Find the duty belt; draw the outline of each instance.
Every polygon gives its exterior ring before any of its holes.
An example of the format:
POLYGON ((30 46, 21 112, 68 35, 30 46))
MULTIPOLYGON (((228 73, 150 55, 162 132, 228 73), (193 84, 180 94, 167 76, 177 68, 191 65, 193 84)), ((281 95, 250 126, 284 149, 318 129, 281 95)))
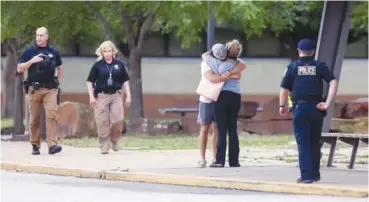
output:
POLYGON ((300 100, 296 100, 296 104, 308 103, 317 104, 321 101, 317 100, 313 100, 299 99, 300 100))
POLYGON ((109 94, 109 95, 117 93, 121 93, 120 92, 119 90, 105 90, 98 92, 104 94, 109 94))
POLYGON ((44 83, 42 82, 31 82, 31 83, 30 87, 31 86, 36 90, 40 88, 46 88, 51 89, 55 88, 55 85, 51 82, 44 83))

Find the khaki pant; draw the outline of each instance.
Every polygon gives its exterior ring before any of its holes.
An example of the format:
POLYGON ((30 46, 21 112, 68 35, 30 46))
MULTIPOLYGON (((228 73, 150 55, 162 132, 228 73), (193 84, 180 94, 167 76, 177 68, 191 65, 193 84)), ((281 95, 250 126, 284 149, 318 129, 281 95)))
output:
POLYGON ((57 97, 57 89, 51 89, 41 88, 38 90, 34 90, 31 86, 28 93, 29 111, 30 116, 29 120, 30 140, 31 144, 40 146, 41 141, 40 138, 40 112, 41 104, 43 104, 45 109, 46 126, 46 130, 47 142, 49 148, 52 146, 57 144, 58 139, 57 134, 57 116, 58 112, 57 97))
POLYGON ((95 117, 98 131, 100 148, 103 149, 111 149, 111 143, 117 144, 119 138, 122 134, 123 126, 124 112, 122 96, 120 93, 110 94, 112 95, 99 93, 97 97, 95 109, 95 117))

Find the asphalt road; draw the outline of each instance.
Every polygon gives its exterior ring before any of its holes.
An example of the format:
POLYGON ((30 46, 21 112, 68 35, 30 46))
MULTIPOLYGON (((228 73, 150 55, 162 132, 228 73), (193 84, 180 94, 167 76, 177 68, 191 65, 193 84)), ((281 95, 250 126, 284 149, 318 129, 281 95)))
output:
POLYGON ((293 195, 270 193, 254 192, 208 188, 191 187, 171 185, 164 185, 144 183, 138 183, 77 178, 23 173, 1 171, 1 202, 92 202, 122 201, 129 200, 137 202, 175 202, 219 201, 232 200, 232 202, 241 201, 261 201, 265 202, 269 201, 278 202, 308 202, 312 201, 317 202, 321 201, 324 202, 348 202, 362 202, 367 201, 367 198, 345 198, 318 196, 313 196, 293 195))

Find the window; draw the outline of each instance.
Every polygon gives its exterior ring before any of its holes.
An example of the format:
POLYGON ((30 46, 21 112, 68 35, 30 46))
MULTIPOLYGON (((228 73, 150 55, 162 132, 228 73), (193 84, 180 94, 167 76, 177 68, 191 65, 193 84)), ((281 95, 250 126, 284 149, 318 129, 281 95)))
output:
POLYGON ((76 54, 76 47, 75 43, 71 43, 70 45, 66 45, 62 46, 57 44, 52 44, 52 46, 56 48, 61 56, 75 56, 76 54))
POLYGON ((144 43, 143 48, 143 56, 160 56, 164 57, 165 53, 164 42, 164 35, 158 32, 153 32, 148 35, 144 43))
POLYGON ((79 49, 80 53, 79 52, 80 56, 96 56, 95 53, 96 50, 100 44, 98 43, 100 42, 96 42, 92 45, 82 44, 80 44, 80 51, 79 49))
POLYGON ((280 42, 275 37, 266 35, 264 35, 260 37, 251 37, 251 38, 247 40, 245 49, 247 57, 259 57, 257 56, 266 57, 275 57, 279 56, 280 50, 280 42))
POLYGON ((220 43, 225 44, 230 41, 234 39, 236 39, 240 41, 241 43, 245 41, 242 37, 241 39, 242 34, 243 33, 239 32, 229 29, 225 29, 217 28, 215 32, 215 43, 220 43))
POLYGON ((6 56, 6 51, 5 46, 2 42, 1 44, 1 56, 6 56))
POLYGON ((347 45, 345 56, 347 58, 368 58, 368 44, 367 39, 363 39, 361 40, 347 45))
POLYGON ((181 45, 182 42, 177 37, 173 32, 170 36, 169 45, 169 56, 174 57, 197 57, 205 51, 204 46, 204 40, 201 40, 201 42, 195 42, 191 44, 189 48, 182 48, 181 45))

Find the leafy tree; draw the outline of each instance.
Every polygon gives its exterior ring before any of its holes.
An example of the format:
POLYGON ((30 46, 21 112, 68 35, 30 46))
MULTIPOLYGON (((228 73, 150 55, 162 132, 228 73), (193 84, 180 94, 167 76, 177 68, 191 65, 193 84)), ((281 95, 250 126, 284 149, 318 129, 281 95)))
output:
MULTIPOLYGON (((151 31, 159 31, 164 34, 175 33, 182 42, 182 47, 187 47, 192 43, 201 41, 201 34, 205 31, 208 14, 208 2, 192 1, 135 2, 131 1, 115 2, 99 2, 87 1, 79 2, 6 2, 11 8, 2 13, 9 24, 1 25, 8 28, 3 32, 2 41, 9 38, 24 39, 30 36, 34 37, 35 28, 42 25, 48 27, 52 41, 62 45, 72 41, 88 44, 96 43, 96 41, 111 40, 117 45, 127 43, 130 51, 124 56, 121 48, 118 57, 126 62, 131 80, 132 101, 130 113, 131 120, 143 117, 141 66, 141 61, 145 40, 151 31), (10 26, 15 24, 21 24, 22 26, 10 26)), ((213 10, 217 23, 225 23, 245 33, 247 37, 258 36, 268 32, 278 37, 283 43, 295 56, 295 51, 293 47, 301 36, 312 36, 316 37, 320 22, 320 15, 316 15, 318 9, 320 14, 322 2, 290 2, 286 1, 272 2, 256 1, 234 2, 217 1, 213 3, 213 10)), ((353 18, 354 30, 358 27, 365 33, 367 26, 367 1, 355 9, 353 18)))
POLYGON ((353 42, 354 41, 359 40, 364 37, 367 38, 368 36, 368 1, 359 1, 361 2, 356 2, 356 3, 353 10, 351 21, 351 29, 349 41, 353 42))
MULTIPOLYGON (((321 17, 324 2, 314 1, 296 1, 284 2, 277 1, 273 2, 254 2, 253 12, 250 14, 243 14, 248 13, 244 6, 231 6, 231 4, 220 2, 217 4, 224 4, 221 6, 217 6, 218 12, 224 12, 224 14, 218 15, 217 20, 230 23, 232 27, 240 31, 244 31, 247 37, 260 33, 260 32, 255 33, 254 30, 258 31, 261 29, 255 29, 255 25, 259 28, 263 29, 264 33, 268 33, 277 37, 282 44, 288 51, 289 56, 292 60, 297 58, 296 49, 296 45, 301 38, 305 37, 317 40, 320 27, 321 17), (271 20, 263 18, 256 18, 254 14, 258 11, 260 15, 268 16, 271 20), (226 17, 225 13, 230 13, 230 15, 226 17), (242 14, 235 14, 235 12, 242 13, 242 14)), ((362 2, 356 2, 353 9, 351 25, 351 29, 349 34, 348 43, 352 43, 367 37, 368 33, 368 4, 367 0, 362 2)), ((249 2, 237 3, 240 4, 249 4, 249 2)))
MULTIPOLYGON (((144 47, 144 42, 150 31, 160 31, 163 33, 175 32, 177 36, 182 42, 182 47, 187 47, 194 42, 200 42, 201 38, 200 35, 205 29, 208 16, 208 3, 199 1, 161 2, 91 2, 89 1, 85 4, 93 11, 95 16, 101 24, 106 39, 110 39, 116 43, 127 42, 129 47, 128 62, 128 69, 131 79, 132 102, 130 114, 132 120, 143 117, 142 95, 141 64, 142 51, 144 47)), ((276 33, 293 26, 293 21, 290 19, 296 7, 293 3, 285 2, 287 3, 276 4, 272 2, 225 2, 213 2, 215 18, 220 21, 231 21, 236 20, 243 25, 242 29, 246 31, 248 36, 261 35, 267 26, 269 27, 276 33), (271 12, 275 7, 277 5, 277 11, 271 12), (273 19, 269 16, 273 13, 273 19), (277 19, 278 23, 274 23, 277 19)))
POLYGON ((1 40, 4 44, 6 48, 6 65, 3 69, 2 79, 3 83, 3 98, 5 99, 3 112, 3 116, 14 118, 14 126, 17 134, 24 131, 23 120, 23 111, 24 95, 22 85, 23 75, 15 75, 18 58, 23 50, 35 39, 35 32, 38 27, 45 26, 49 29, 49 39, 59 45, 70 45, 70 42, 78 41, 87 43, 87 42, 100 39, 97 31, 88 32, 92 30, 98 30, 98 26, 87 22, 91 22, 92 14, 83 6, 74 6, 73 2, 27 2, 1 1, 1 40))
MULTIPOLYGON (((293 29, 285 29, 277 36, 286 49, 289 51, 289 56, 293 59, 297 58, 296 50, 296 46, 299 40, 304 37, 310 38, 314 40, 318 40, 318 37, 324 2, 311 1, 302 3, 300 1, 297 6, 301 6, 301 10, 297 12, 295 18, 293 18, 294 22, 294 26, 293 29)), ((356 2, 353 9, 351 21, 351 26, 349 35, 348 40, 348 44, 353 43, 364 38, 367 38, 368 34, 367 30, 368 26, 368 2, 356 2)))

